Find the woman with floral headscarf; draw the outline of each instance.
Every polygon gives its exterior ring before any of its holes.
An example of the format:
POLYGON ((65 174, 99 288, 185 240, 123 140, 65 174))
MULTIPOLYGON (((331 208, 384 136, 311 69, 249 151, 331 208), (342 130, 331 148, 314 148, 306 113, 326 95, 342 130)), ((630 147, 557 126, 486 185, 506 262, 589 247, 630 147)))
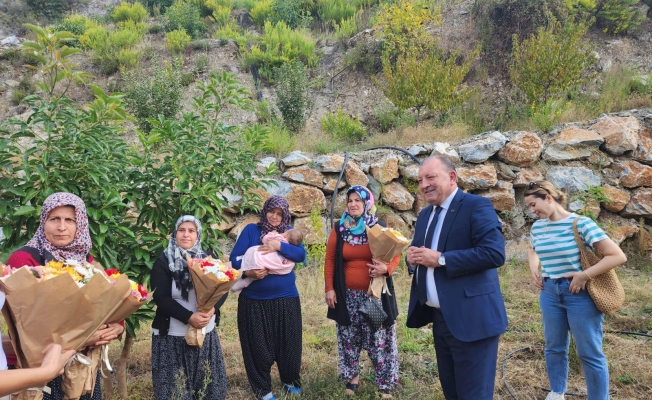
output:
POLYGON ((178 219, 166 249, 155 262, 152 268, 150 282, 154 291, 153 298, 157 306, 155 317, 152 326, 152 377, 155 400, 168 400, 172 398, 191 400, 201 391, 206 399, 225 399, 227 386, 225 365, 219 338, 215 329, 219 324, 219 309, 226 299, 226 293, 209 313, 197 312, 195 293, 189 271, 186 256, 193 258, 203 258, 215 255, 201 247, 202 226, 199 220, 193 216, 187 215, 178 219), (206 336, 202 347, 188 345, 184 338, 190 325, 197 329, 206 328, 206 336))
MULTIPOLYGON (((266 269, 246 270, 244 275, 255 280, 250 285, 242 290, 238 302, 238 325, 240 340, 247 377, 256 397, 266 400, 275 399, 272 392, 271 367, 276 361, 284 392, 291 394, 301 394, 300 371, 301 366, 302 338, 301 305, 293 271, 285 275, 268 274, 266 269)), ((301 262, 305 259, 305 250, 303 244, 294 245, 273 239, 262 245, 262 238, 269 232, 285 233, 290 228, 290 215, 288 201, 281 196, 276 195, 269 198, 263 205, 258 223, 247 225, 240 234, 230 257, 233 267, 239 269, 247 249, 253 246, 259 246, 258 250, 266 254, 278 251, 284 257, 296 263, 301 262)))
POLYGON ((372 259, 366 228, 379 223, 372 193, 365 186, 351 186, 347 192, 347 207, 339 222, 335 225, 328 238, 324 269, 326 302, 329 307, 327 317, 336 321, 339 356, 340 378, 346 382, 346 395, 353 395, 357 391, 359 383, 359 359, 362 348, 366 350, 375 368, 376 385, 381 392, 383 398, 392 398, 391 391, 398 382, 398 355, 395 322, 398 312, 391 275, 399 264, 400 254, 388 264, 372 259), (387 276, 388 293, 381 294, 381 300, 384 310, 388 316, 381 327, 375 329, 359 311, 362 306, 367 300, 367 292, 372 277, 387 276))
MULTIPOLYGON (((12 254, 7 261, 7 265, 13 268, 19 268, 23 266, 41 266, 52 260, 60 261, 73 260, 79 262, 90 262, 95 261, 90 254, 92 246, 88 225, 88 218, 83 200, 74 194, 59 192, 48 196, 42 206, 40 224, 33 238, 23 247, 12 254)), ((97 346, 109 343, 124 332, 124 327, 117 323, 111 323, 102 326, 87 342, 86 346, 97 346)), ((43 400, 59 400, 64 398, 61 389, 61 375, 48 383, 50 393, 44 392, 43 400)), ((100 375, 98 371, 94 394, 81 396, 81 400, 101 400, 100 375)), ((7 361, 10 366, 16 364, 15 356, 7 355, 7 361)))

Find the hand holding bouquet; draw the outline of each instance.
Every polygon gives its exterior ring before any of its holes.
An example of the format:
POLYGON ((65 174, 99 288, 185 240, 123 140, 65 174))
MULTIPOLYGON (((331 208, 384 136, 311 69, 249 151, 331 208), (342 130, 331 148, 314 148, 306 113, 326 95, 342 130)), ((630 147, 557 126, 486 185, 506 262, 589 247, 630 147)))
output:
MULTIPOLYGON (((222 297, 227 293, 240 277, 240 272, 232 268, 230 263, 224 263, 209 256, 204 259, 195 259, 187 258, 188 265, 196 296, 197 301, 196 305, 199 312, 209 312, 222 297)), ((186 341, 189 345, 202 347, 206 332, 204 328, 198 329, 190 326, 185 337, 186 341)))
MULTIPOLYGON (((403 252, 409 246, 410 241, 406 238, 398 231, 394 229, 381 227, 378 223, 373 226, 366 229, 369 244, 373 259, 381 261, 388 265, 395 257, 403 252)), ((368 293, 379 299, 386 284, 386 278, 383 276, 378 278, 373 278, 368 293)))

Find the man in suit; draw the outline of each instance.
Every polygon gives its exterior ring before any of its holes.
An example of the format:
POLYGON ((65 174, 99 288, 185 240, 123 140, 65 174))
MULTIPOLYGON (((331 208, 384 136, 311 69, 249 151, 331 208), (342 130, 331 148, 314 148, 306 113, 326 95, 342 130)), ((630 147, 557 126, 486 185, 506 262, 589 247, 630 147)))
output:
POLYGON ((430 205, 421 212, 418 218, 413 241, 407 252, 407 263, 416 268, 411 287, 407 324, 408 328, 420 328, 432 322, 440 382, 447 400, 489 400, 493 398, 499 336, 506 330, 507 318, 496 269, 505 263, 505 245, 500 223, 491 202, 487 198, 465 193, 457 188, 457 174, 454 166, 447 158, 435 156, 427 159, 420 167, 418 178, 420 191, 430 205))

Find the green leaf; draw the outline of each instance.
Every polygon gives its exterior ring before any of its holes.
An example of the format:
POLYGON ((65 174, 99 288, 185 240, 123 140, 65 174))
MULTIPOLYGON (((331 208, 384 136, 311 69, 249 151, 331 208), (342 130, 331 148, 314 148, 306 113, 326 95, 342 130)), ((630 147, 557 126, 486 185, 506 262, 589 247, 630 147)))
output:
POLYGON ((35 207, 28 205, 24 205, 19 207, 14 211, 13 215, 16 216, 22 216, 31 214, 36 210, 35 207))

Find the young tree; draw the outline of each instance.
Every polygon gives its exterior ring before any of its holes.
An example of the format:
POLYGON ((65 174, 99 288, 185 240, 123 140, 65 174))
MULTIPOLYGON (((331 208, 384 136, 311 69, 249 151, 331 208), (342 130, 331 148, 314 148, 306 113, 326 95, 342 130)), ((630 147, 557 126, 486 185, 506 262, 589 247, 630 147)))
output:
POLYGON ((418 119, 422 109, 426 108, 444 113, 448 112, 451 108, 464 102, 471 95, 471 89, 463 85, 463 81, 469 71, 471 64, 478 54, 479 49, 466 58, 462 64, 458 65, 457 60, 461 55, 457 52, 445 57, 435 48, 423 54, 410 52, 398 56, 394 65, 392 65, 389 54, 383 55, 383 63, 384 83, 378 83, 386 97, 401 111, 411 108, 416 108, 418 119))
POLYGON ((584 72, 595 62, 591 46, 583 37, 588 29, 588 25, 567 23, 563 29, 557 23, 547 29, 540 28, 536 34, 521 42, 518 37, 514 36, 513 43, 512 61, 509 67, 511 80, 525 95, 529 103, 533 104, 546 102, 549 98, 560 94, 588 80, 590 76, 584 72))

